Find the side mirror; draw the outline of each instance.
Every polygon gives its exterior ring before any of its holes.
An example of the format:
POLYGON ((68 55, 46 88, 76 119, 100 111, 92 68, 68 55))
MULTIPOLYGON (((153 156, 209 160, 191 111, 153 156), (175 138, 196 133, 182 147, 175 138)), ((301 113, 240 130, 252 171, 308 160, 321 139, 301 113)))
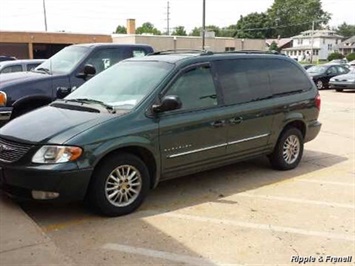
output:
POLYGON ((96 74, 96 70, 94 66, 90 64, 86 64, 84 67, 83 71, 77 74, 76 77, 86 79, 91 77, 95 75, 96 74))
POLYGON ((56 93, 56 98, 58 99, 62 99, 64 98, 72 92, 72 88, 64 87, 58 87, 56 93))
POLYGON ((162 112, 170 111, 179 109, 183 106, 179 97, 174 95, 169 95, 171 96, 166 96, 162 99, 160 104, 156 105, 153 105, 152 108, 153 112, 157 113, 162 112))

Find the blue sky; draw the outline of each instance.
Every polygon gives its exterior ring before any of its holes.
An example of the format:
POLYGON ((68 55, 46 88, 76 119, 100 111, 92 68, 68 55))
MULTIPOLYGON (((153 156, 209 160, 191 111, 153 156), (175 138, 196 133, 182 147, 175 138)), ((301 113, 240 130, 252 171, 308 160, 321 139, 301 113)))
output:
MULTIPOLYGON (((147 21, 152 22, 160 31, 165 31, 166 25, 166 14, 167 0, 131 0, 127 1, 121 0, 45 0, 47 13, 47 19, 48 31, 59 31, 108 34, 113 32, 118 24, 126 26, 126 19, 131 18, 135 18, 138 26, 147 21)), ((44 31, 43 6, 43 0, 0 0, 0 30, 17 31, 44 31)), ((207 25, 213 24, 221 27, 236 23, 241 15, 246 15, 252 12, 262 12, 272 5, 273 0, 206 0, 207 9, 206 20, 207 25)), ((201 25, 202 17, 202 0, 170 0, 170 27, 182 25, 189 31, 194 27, 201 25)), ((355 0, 322 0, 323 9, 328 12, 332 13, 332 17, 331 26, 337 26, 344 22, 351 24, 355 24, 355 0)))

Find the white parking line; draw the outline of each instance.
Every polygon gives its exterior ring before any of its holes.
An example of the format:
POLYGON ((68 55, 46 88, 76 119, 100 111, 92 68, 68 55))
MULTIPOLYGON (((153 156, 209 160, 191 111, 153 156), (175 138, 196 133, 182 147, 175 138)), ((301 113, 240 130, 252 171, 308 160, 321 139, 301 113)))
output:
POLYGON ((290 227, 276 226, 269 224, 261 224, 244 222, 232 220, 224 219, 211 218, 207 217, 198 216, 183 214, 169 212, 167 213, 163 213, 147 211, 142 211, 148 215, 165 216, 171 218, 200 222, 214 223, 220 225, 225 225, 241 227, 255 229, 285 233, 289 233, 310 236, 322 237, 331 239, 335 239, 348 241, 355 242, 355 235, 347 234, 341 234, 326 232, 308 230, 290 227))
POLYGON ((294 179, 297 181, 312 183, 325 184, 334 185, 350 187, 355 187, 355 182, 353 183, 336 182, 328 181, 306 179, 294 179))
MULTIPOLYGON (((318 201, 308 200, 293 198, 286 197, 270 196, 260 195, 245 193, 239 193, 241 194, 236 194, 236 196, 239 196, 251 198, 258 198, 270 200, 275 200, 289 202, 307 204, 319 205, 323 206, 334 207, 351 209, 355 209, 355 205, 353 204, 345 204, 329 202, 318 201)), ((231 200, 228 198, 226 198, 226 200, 231 200)))
MULTIPOLYGON (((118 251, 137 255, 141 255, 149 257, 158 258, 166 260, 185 263, 189 265, 225 265, 221 263, 202 258, 178 254, 169 252, 150 249, 142 248, 131 246, 112 243, 106 243, 102 248, 104 249, 118 251)), ((235 265, 237 264, 232 264, 235 265)))

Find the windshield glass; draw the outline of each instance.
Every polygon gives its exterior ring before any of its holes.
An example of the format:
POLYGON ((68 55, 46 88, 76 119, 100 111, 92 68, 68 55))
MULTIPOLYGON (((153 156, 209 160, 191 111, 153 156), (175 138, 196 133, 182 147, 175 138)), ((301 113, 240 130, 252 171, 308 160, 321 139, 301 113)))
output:
POLYGON ((172 69, 174 65, 169 63, 162 62, 142 61, 126 61, 117 64, 99 74, 81 86, 65 98, 65 100, 82 99, 90 99, 103 102, 103 103, 111 106, 115 109, 132 109, 160 83, 172 69))
POLYGON ((308 73, 322 73, 326 71, 326 67, 320 66, 313 66, 308 69, 307 70, 308 73))
POLYGON ((52 73, 60 73, 69 74, 86 55, 89 51, 87 47, 79 46, 68 46, 57 53, 49 59, 44 62, 35 68, 35 71, 45 72, 52 73))

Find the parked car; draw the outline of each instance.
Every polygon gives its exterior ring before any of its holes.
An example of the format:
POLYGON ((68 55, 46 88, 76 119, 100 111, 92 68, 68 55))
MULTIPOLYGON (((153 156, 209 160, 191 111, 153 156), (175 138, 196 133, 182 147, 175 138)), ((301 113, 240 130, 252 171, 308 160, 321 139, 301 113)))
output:
MULTIPOLYGON (((4 61, 0 63, 0 74, 8 73, 21 72, 25 72, 30 71, 35 68, 39 65, 44 62, 44 59, 29 59, 25 60, 18 60, 8 61, 4 61)), ((1 79, 0 81, 1 83, 1 79)))
POLYGON ((345 89, 355 89, 355 69, 352 69, 351 71, 346 74, 337 76, 330 79, 329 85, 330 83, 330 88, 334 89, 338 92, 340 92, 344 90, 345 89))
POLYGON ((9 61, 16 60, 16 58, 15 57, 7 56, 0 56, 0 62, 5 61, 9 61))
POLYGON ((86 199, 90 206, 104 215, 113 216, 123 215, 132 212, 140 206, 150 189, 155 187, 160 181, 194 173, 267 154, 272 166, 280 170, 290 170, 296 168, 302 157, 304 143, 313 140, 320 131, 321 124, 317 121, 321 102, 316 86, 298 63, 282 55, 202 52, 193 54, 180 54, 160 53, 140 58, 127 59, 106 70, 84 84, 65 98, 17 118, 0 129, 0 171, 3 190, 16 197, 27 197, 39 200, 71 200, 86 199))
POLYGON ((329 82, 330 79, 335 76, 348 73, 350 70, 347 68, 343 66, 339 65, 317 65, 307 69, 307 73, 311 76, 316 85, 319 90, 323 89, 328 88, 329 82))
POLYGON ((351 61, 347 64, 350 66, 350 69, 354 69, 355 67, 355 60, 351 61))
POLYGON ((309 69, 309 68, 314 66, 314 64, 302 64, 302 66, 305 70, 309 69))
POLYGON ((48 104, 56 98, 58 89, 64 95, 66 95, 96 74, 124 59, 131 57, 143 56, 154 51, 151 47, 147 45, 100 43, 82 44, 69 46, 63 49, 30 72, 12 73, 4 75, 0 75, 0 94, 5 96, 0 98, 0 126, 12 119, 37 108, 48 104))

